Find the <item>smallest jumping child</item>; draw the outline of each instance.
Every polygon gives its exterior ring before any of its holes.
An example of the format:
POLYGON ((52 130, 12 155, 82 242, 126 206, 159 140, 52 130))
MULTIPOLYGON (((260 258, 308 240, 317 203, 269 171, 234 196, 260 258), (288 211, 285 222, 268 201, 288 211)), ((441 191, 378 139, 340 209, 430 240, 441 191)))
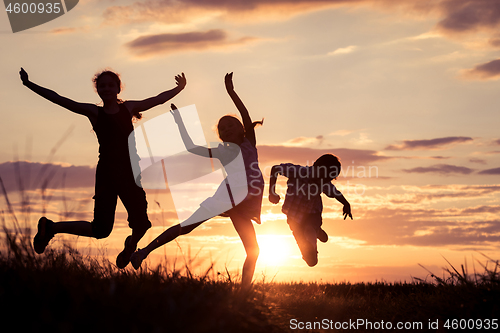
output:
POLYGON ((282 210, 287 217, 287 222, 299 247, 303 258, 310 267, 315 266, 318 262, 317 239, 323 242, 328 242, 328 235, 322 228, 322 213, 323 207, 321 193, 342 203, 344 220, 349 216, 353 220, 350 204, 331 182, 340 175, 341 164, 337 156, 330 154, 325 154, 318 158, 312 166, 303 166, 287 163, 273 166, 271 170, 269 189, 269 201, 275 205, 280 201, 280 197, 275 191, 277 177, 281 175, 288 178, 286 195, 282 210))

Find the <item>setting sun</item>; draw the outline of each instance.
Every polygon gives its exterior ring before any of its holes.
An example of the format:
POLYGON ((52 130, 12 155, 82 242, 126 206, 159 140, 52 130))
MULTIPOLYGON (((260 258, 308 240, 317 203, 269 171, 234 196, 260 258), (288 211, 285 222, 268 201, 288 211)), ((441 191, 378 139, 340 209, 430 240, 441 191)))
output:
POLYGON ((282 265, 292 254, 291 247, 294 242, 293 236, 283 235, 259 235, 257 237, 260 250, 260 256, 259 254, 258 264, 269 266, 273 266, 282 265))

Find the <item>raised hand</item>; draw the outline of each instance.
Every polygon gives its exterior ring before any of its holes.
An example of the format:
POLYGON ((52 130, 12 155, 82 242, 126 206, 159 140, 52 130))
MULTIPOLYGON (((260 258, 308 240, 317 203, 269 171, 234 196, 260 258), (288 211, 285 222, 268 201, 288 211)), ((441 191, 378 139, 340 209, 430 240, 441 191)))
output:
POLYGON ((184 74, 185 73, 181 73, 181 75, 176 75, 175 78, 177 86, 182 89, 186 86, 187 82, 186 78, 184 74))
POLYGON ((233 73, 234 72, 232 72, 225 75, 225 82, 226 90, 228 91, 232 91, 234 90, 233 79, 232 81, 233 73))
POLYGON ((180 113, 177 107, 172 103, 171 106, 171 112, 173 116, 176 123, 178 124, 182 123, 182 119, 180 115, 180 113))
POLYGON ((23 84, 25 84, 30 81, 29 80, 27 72, 21 67, 21 69, 19 73, 20 75, 21 81, 22 79, 23 84))

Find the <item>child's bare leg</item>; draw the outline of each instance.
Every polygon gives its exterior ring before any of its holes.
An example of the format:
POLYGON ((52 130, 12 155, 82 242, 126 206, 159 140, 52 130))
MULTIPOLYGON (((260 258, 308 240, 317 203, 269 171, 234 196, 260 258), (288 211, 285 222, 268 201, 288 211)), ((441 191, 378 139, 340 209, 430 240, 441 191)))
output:
POLYGON ((241 239, 245 249, 247 256, 244 263, 242 270, 242 287, 247 288, 251 286, 252 280, 254 273, 256 264, 259 254, 259 248, 254 227, 251 220, 243 217, 237 216, 232 216, 231 219, 235 228, 241 239))
POLYGON ((193 213, 189 218, 177 225, 171 227, 165 231, 161 234, 147 246, 143 250, 145 251, 142 253, 147 255, 157 248, 173 240, 179 236, 179 235, 183 235, 188 233, 205 221, 207 220, 208 212, 205 208, 201 207, 193 213))
POLYGON ((187 234, 207 220, 207 216, 208 211, 202 207, 201 207, 186 220, 179 224, 173 226, 169 228, 161 234, 149 244, 144 248, 137 251, 132 255, 131 260, 132 264, 135 269, 139 268, 143 260, 153 251, 159 247, 166 244, 175 239, 180 235, 187 234))

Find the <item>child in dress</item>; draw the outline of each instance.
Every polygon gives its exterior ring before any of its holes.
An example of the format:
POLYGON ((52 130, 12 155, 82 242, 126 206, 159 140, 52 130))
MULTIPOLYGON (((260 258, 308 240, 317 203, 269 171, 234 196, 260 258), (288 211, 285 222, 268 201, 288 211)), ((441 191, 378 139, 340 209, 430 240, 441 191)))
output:
POLYGON ((23 84, 37 94, 75 113, 86 116, 89 120, 98 139, 99 145, 99 159, 96 170, 94 217, 92 222, 80 221, 54 222, 42 216, 38 223, 38 229, 33 242, 35 252, 41 254, 55 234, 64 233, 95 238, 99 239, 108 237, 113 228, 117 200, 119 196, 127 211, 129 226, 132 230, 132 234, 126 238, 124 250, 119 254, 116 260, 117 267, 124 268, 128 265, 132 253, 136 250, 138 242, 151 226, 147 213, 147 204, 145 191, 137 185, 132 170, 132 161, 138 162, 138 155, 129 153, 129 145, 128 138, 133 129, 132 118, 141 119, 140 113, 169 100, 183 90, 186 84, 184 73, 175 77, 177 86, 156 96, 143 100, 123 101, 117 98, 121 90, 121 80, 117 74, 107 70, 96 74, 93 81, 97 92, 103 103, 102 107, 92 104, 76 102, 30 81, 25 70, 21 68, 20 75, 23 84))
POLYGON ((269 188, 269 199, 271 203, 276 204, 280 201, 280 196, 275 192, 276 179, 280 175, 288 177, 285 201, 282 207, 282 211, 287 217, 287 221, 302 254, 303 258, 311 268, 318 263, 317 239, 323 242, 328 242, 328 236, 322 228, 322 212, 323 208, 321 194, 322 192, 329 197, 334 198, 344 205, 343 210, 344 220, 348 216, 352 219, 350 204, 331 182, 340 174, 341 165, 337 156, 330 154, 325 154, 316 160, 312 166, 302 166, 289 163, 272 166, 269 188))
POLYGON ((185 221, 169 228, 144 248, 138 250, 132 255, 131 260, 133 267, 137 269, 141 266, 142 261, 155 249, 173 240, 179 236, 187 234, 207 220, 218 215, 221 211, 221 206, 230 208, 221 216, 229 216, 244 246, 247 256, 242 269, 242 287, 250 287, 259 253, 259 249, 252 220, 260 224, 260 216, 264 182, 261 171, 259 168, 254 127, 258 122, 253 123, 246 108, 234 90, 232 78, 232 73, 225 75, 225 83, 226 89, 242 117, 243 125, 235 116, 225 116, 220 119, 217 126, 219 137, 224 142, 214 149, 194 145, 187 132, 178 111, 174 105, 172 105, 174 117, 179 127, 180 132, 187 150, 192 153, 209 158, 218 158, 224 166, 227 173, 227 177, 213 196, 201 203, 199 208, 185 221), (241 174, 234 174, 231 170, 231 163, 241 151, 245 174, 243 174, 243 187, 238 185, 241 181, 241 174), (228 193, 232 203, 223 199, 222 192, 228 193), (245 198, 240 198, 242 192, 245 198))

